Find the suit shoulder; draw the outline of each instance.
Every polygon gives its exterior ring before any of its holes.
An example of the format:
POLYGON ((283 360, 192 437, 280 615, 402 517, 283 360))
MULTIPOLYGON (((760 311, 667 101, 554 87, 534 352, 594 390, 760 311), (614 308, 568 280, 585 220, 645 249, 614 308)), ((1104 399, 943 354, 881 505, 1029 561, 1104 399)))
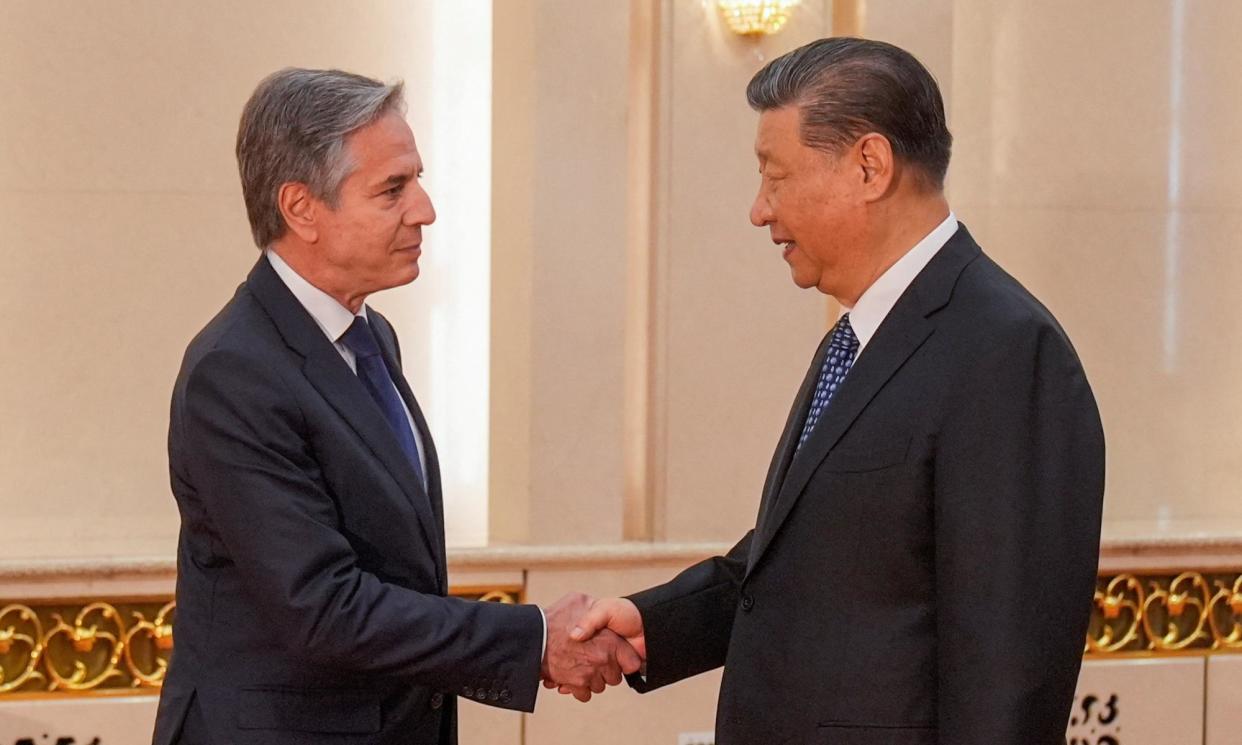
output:
POLYGON ((1061 325, 1048 308, 1015 278, 986 255, 982 254, 964 270, 953 292, 953 300, 946 310, 958 317, 960 328, 969 329, 969 334, 991 347, 1001 343, 1009 345, 1026 340, 1043 342, 1058 341, 1070 346, 1069 339, 1061 325))
POLYGON ((283 347, 273 342, 279 342, 279 335, 270 319, 244 284, 226 304, 195 336, 186 348, 178 378, 179 384, 183 384, 208 357, 228 359, 237 364, 271 367, 273 353, 283 347))

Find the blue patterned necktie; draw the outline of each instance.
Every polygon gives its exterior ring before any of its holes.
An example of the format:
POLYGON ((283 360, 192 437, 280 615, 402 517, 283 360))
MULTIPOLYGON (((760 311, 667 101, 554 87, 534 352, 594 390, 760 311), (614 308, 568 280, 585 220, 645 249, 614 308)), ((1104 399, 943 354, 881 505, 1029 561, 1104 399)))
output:
POLYGON ((825 357, 798 444, 799 450, 809 437, 831 400, 851 368, 859 347, 859 342, 849 322, 849 314, 845 313, 840 319, 832 331, 827 353, 825 357))
POLYGON ((358 316, 340 338, 341 342, 355 354, 357 374, 380 409, 390 427, 394 432, 402 449, 411 462, 420 482, 425 483, 415 439, 406 411, 382 356, 374 333, 365 318, 358 316))

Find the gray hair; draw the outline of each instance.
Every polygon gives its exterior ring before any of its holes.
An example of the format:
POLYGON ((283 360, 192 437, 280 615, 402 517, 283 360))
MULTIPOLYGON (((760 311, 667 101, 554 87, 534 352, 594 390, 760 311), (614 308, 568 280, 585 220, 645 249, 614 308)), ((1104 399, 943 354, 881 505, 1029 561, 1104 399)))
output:
POLYGON ((795 105, 801 109, 801 138, 805 145, 836 154, 868 132, 877 132, 888 139, 896 157, 917 169, 926 185, 938 190, 942 188, 950 157, 952 137, 947 127, 942 97, 934 77, 913 55, 893 45, 873 40, 844 37, 819 39, 771 61, 753 77, 747 88, 748 103, 756 110, 763 111, 795 105))
POLYGON ((339 70, 317 70, 285 68, 262 80, 244 107, 238 129, 236 151, 244 199, 255 243, 263 249, 284 235, 287 227, 277 201, 280 188, 285 182, 303 182, 314 196, 335 208, 341 184, 354 167, 344 143, 349 134, 393 111, 404 113, 403 85, 400 81, 390 84, 339 70))

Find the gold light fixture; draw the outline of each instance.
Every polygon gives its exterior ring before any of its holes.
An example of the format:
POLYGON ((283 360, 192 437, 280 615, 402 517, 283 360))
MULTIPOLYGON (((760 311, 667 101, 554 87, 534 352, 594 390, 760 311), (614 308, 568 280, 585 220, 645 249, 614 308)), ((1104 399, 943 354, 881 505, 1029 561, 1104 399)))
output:
POLYGON ((775 34, 784 26, 794 8, 800 4, 802 0, 716 0, 719 10, 732 31, 740 35, 749 36, 758 36, 775 34))

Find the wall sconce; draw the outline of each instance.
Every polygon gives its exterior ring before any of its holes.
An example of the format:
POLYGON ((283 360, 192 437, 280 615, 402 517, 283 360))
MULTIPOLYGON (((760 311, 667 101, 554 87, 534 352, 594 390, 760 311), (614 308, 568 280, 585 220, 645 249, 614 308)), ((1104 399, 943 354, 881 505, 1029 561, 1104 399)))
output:
POLYGON ((717 5, 722 15, 732 31, 740 35, 755 37, 777 33, 785 25, 792 10, 800 4, 802 0, 718 0, 717 5))

